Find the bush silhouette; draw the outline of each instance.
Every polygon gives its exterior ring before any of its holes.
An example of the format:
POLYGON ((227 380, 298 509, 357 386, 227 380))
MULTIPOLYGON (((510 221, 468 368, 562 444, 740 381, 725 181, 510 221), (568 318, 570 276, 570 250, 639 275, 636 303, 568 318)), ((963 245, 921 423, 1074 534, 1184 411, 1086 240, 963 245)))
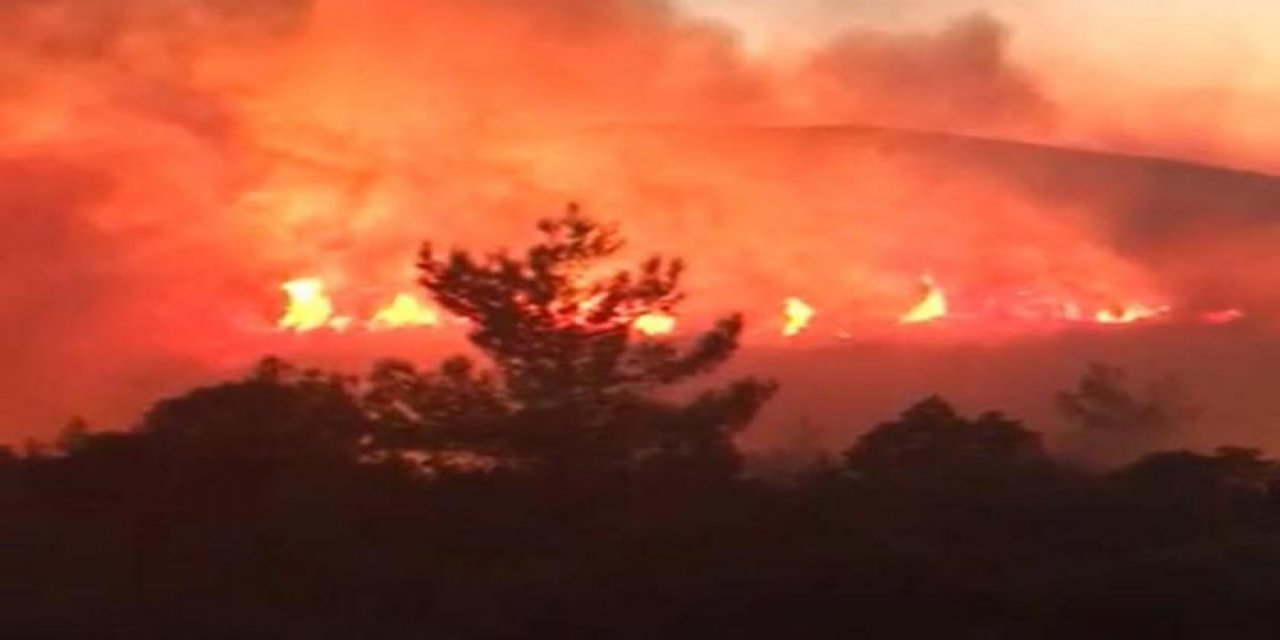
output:
POLYGON ((974 420, 961 416, 944 400, 935 396, 922 401, 905 411, 897 420, 882 424, 863 436, 845 454, 846 468, 858 477, 876 481, 921 481, 934 478, 943 483, 999 479, 1044 465, 1048 461, 1039 435, 999 413, 984 413, 974 420))
POLYGON ((369 428, 355 392, 355 380, 348 377, 311 370, 300 370, 277 359, 265 359, 244 380, 199 389, 156 404, 143 418, 138 430, 165 447, 201 452, 207 457, 281 459, 314 456, 326 456, 354 461, 360 457, 361 442, 369 428))

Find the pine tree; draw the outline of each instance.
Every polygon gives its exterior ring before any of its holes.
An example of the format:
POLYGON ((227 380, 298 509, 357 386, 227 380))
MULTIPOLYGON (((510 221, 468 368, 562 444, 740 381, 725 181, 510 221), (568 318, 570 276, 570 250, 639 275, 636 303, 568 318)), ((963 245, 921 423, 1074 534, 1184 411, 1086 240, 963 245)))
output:
POLYGON ((628 470, 677 467, 724 473, 737 467, 732 436, 750 421, 775 390, 773 382, 749 377, 678 402, 667 391, 715 369, 734 355, 743 325, 741 316, 725 317, 706 333, 688 340, 647 335, 635 326, 639 318, 672 315, 684 297, 680 284, 684 263, 654 256, 635 269, 604 273, 623 245, 615 227, 597 223, 571 205, 565 215, 538 223, 541 239, 519 256, 503 250, 478 257, 460 249, 441 255, 428 243, 421 251, 421 281, 438 305, 470 325, 469 339, 492 367, 485 369, 455 358, 437 372, 419 374, 401 364, 385 363, 373 377, 372 404, 380 421, 393 424, 434 450, 477 454, 508 466, 569 470, 628 470))

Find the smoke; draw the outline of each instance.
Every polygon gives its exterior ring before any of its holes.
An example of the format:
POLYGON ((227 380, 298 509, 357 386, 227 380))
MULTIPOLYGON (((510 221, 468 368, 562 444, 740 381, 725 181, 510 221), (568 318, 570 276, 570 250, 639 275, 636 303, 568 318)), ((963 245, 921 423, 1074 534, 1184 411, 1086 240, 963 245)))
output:
MULTIPOLYGON (((1043 75, 1012 58, 1011 31, 985 13, 961 18, 936 31, 852 30, 799 56, 763 56, 743 50, 739 33, 655 0, 343 1, 0 0, 0 220, 10 232, 0 243, 0 333, 8 367, 1 374, 0 426, 13 436, 47 431, 72 412, 122 422, 148 398, 239 367, 265 351, 311 352, 333 346, 274 333, 281 283, 297 277, 322 277, 345 313, 363 315, 412 286, 412 255, 422 238, 483 248, 520 241, 534 219, 577 199, 601 217, 620 220, 636 254, 659 248, 692 260, 690 325, 723 311, 744 310, 753 318, 753 339, 776 340, 782 301, 796 295, 818 309, 814 331, 869 336, 915 304, 921 274, 932 273, 962 308, 983 309, 1069 299, 1083 305, 1245 305, 1267 296, 1270 285, 1248 266, 1267 262, 1266 179, 1238 188, 1224 174, 1182 173, 1106 159, 937 136, 806 125, 850 122, 954 133, 1051 140, 1071 109, 1046 89, 1043 75), (1180 223, 1154 227, 1176 186, 1180 223), (1220 188, 1263 195, 1215 209, 1220 188), (1185 265, 1188 256, 1213 256, 1213 265, 1185 265)), ((385 355, 358 341, 360 356, 385 355)))
POLYGON ((1040 89, 1031 73, 1012 62, 1009 55, 1009 30, 988 14, 975 14, 953 22, 936 33, 890 33, 857 29, 846 33, 812 55, 806 70, 814 107, 838 122, 862 122, 940 131, 991 132, 1009 133, 1020 130, 1040 130, 1051 122, 1054 106, 1040 89))

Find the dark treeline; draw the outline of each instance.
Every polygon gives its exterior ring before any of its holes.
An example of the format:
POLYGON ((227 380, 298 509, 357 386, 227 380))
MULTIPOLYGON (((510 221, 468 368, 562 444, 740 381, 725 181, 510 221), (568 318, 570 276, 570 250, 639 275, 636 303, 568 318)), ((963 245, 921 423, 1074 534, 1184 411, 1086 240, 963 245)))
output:
POLYGON ((905 638, 1272 637, 1280 621, 1280 465, 1249 449, 1138 454, 1139 444, 1194 415, 1171 383, 1133 393, 1118 370, 1096 366, 1058 400, 1085 436, 1135 455, 1109 471, 1088 471, 1047 454, 1040 435, 999 412, 965 417, 940 398, 927 398, 851 443, 842 455, 810 462, 781 479, 749 475, 734 440, 776 389, 769 380, 750 378, 699 391, 692 382, 732 357, 743 323, 730 316, 699 337, 674 341, 638 336, 631 325, 637 314, 672 311, 680 302, 680 262, 652 259, 634 271, 602 275, 593 269, 620 247, 614 232, 573 212, 542 224, 543 239, 523 254, 421 253, 422 283, 444 309, 468 321, 480 361, 458 357, 426 371, 400 360, 380 363, 364 376, 342 376, 266 359, 244 378, 161 401, 129 430, 95 432, 76 421, 51 446, 0 452, 1 621, 7 637, 790 638, 824 635, 905 638))

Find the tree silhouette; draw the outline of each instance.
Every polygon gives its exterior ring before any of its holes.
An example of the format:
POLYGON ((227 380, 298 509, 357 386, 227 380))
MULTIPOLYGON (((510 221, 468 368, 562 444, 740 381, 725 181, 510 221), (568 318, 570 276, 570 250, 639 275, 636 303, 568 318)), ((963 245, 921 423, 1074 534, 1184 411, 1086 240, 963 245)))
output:
POLYGON ((719 321, 711 330, 689 341, 645 335, 636 328, 637 320, 649 314, 672 314, 685 296, 679 287, 684 263, 653 256, 632 270, 606 271, 623 245, 615 227, 594 222, 572 205, 564 215, 538 223, 542 239, 518 256, 504 250, 481 256, 458 250, 442 255, 427 243, 420 254, 421 283, 441 307, 470 323, 470 340, 493 367, 485 371, 463 360, 451 360, 435 373, 419 373, 401 364, 384 365, 374 376, 370 399, 381 422, 435 450, 472 451, 512 466, 618 470, 669 464, 727 471, 737 464, 731 437, 750 421, 776 388, 772 382, 751 377, 706 391, 683 403, 665 391, 716 369, 735 353, 743 322, 737 314, 719 321))
POLYGON ((1170 376, 1153 382, 1141 393, 1131 390, 1125 369, 1093 362, 1073 389, 1057 394, 1057 407, 1062 414, 1081 428, 1080 437, 1090 441, 1082 444, 1097 450, 1087 453, 1100 461, 1116 461, 1133 456, 1143 449, 1159 443, 1197 419, 1201 411, 1189 400, 1185 388, 1177 378, 1170 376))
POLYGON ((1018 422, 999 413, 987 412, 975 419, 965 418, 943 399, 935 396, 918 403, 903 413, 899 419, 878 426, 863 436, 845 454, 846 468, 860 477, 876 480, 928 481, 942 479, 946 481, 999 478, 1043 463, 1047 459, 1039 435, 1027 429, 1018 422))
POLYGON ((438 470, 462 464, 480 463, 501 457, 506 449, 501 427, 509 417, 509 410, 503 401, 495 377, 487 372, 477 371, 475 362, 463 357, 447 359, 437 370, 419 370, 412 363, 400 360, 387 360, 376 364, 369 376, 362 403, 373 425, 373 449, 380 455, 396 459, 409 452, 419 458, 419 462, 438 470))
POLYGON ((72 418, 59 433, 54 443, 55 448, 60 452, 66 454, 71 454, 87 444, 92 438, 91 430, 86 420, 78 416, 72 418))
POLYGON ((1277 465, 1275 461, 1264 458, 1260 450, 1234 447, 1220 447, 1210 456, 1187 451, 1171 451, 1150 454, 1115 473, 1115 477, 1128 486, 1154 492, 1173 494, 1174 498, 1183 500, 1197 493, 1212 491, 1229 491, 1244 494, 1265 495, 1270 491, 1271 485, 1277 478, 1277 465))

